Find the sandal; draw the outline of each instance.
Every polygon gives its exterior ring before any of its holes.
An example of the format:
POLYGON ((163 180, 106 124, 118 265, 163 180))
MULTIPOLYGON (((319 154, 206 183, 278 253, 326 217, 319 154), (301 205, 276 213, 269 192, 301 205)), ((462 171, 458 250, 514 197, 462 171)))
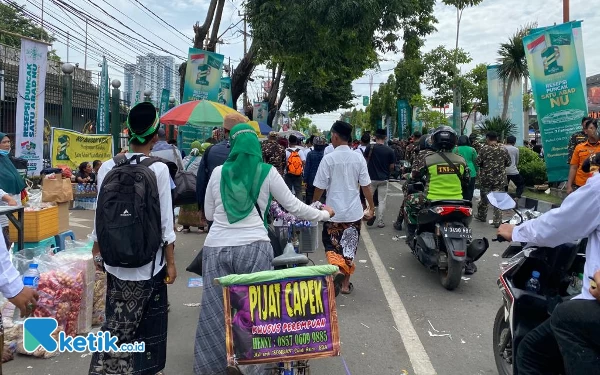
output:
POLYGON ((348 291, 345 291, 341 290, 341 293, 347 295, 351 294, 354 288, 352 283, 349 283, 349 286, 348 291))
POLYGON ((334 276, 334 286, 335 294, 336 298, 338 296, 340 292, 342 287, 342 283, 345 277, 345 275, 341 272, 337 272, 334 276))

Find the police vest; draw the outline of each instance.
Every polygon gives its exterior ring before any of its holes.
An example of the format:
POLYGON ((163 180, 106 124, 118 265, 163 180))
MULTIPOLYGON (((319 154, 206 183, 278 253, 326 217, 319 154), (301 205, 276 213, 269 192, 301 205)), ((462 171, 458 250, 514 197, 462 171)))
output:
MULTIPOLYGON (((461 182, 454 169, 437 153, 429 154, 425 159, 425 163, 428 173, 427 200, 459 200, 463 199, 461 182)), ((461 175, 464 175, 466 163, 464 159, 459 155, 446 151, 445 155, 459 170, 461 175)))

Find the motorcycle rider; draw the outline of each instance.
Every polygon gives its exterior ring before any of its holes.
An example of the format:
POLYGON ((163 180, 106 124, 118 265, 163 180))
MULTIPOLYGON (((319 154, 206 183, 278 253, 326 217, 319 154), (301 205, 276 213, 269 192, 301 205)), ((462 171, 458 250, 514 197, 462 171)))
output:
MULTIPOLYGON (((429 201, 440 200, 462 200, 470 179, 470 171, 463 157, 452 152, 457 142, 456 132, 450 126, 439 126, 431 136, 433 150, 428 151, 424 156, 422 164, 418 159, 413 167, 412 176, 413 181, 423 181, 425 186, 424 191, 415 192, 409 195, 406 203, 407 233, 407 243, 412 246, 417 226, 417 218, 419 211, 425 207, 429 201)), ((476 270, 470 262, 464 273, 473 274, 476 270)))
POLYGON ((598 318, 600 314, 600 250, 600 195, 596 193, 600 188, 600 175, 595 173, 586 184, 568 196, 559 207, 548 212, 534 220, 527 221, 518 226, 503 224, 498 228, 498 234, 509 241, 524 242, 538 246, 551 247, 588 237, 582 293, 570 300, 557 305, 549 319, 527 334, 518 346, 513 375, 545 374, 556 374, 560 373, 573 374, 600 374, 600 326, 598 318))

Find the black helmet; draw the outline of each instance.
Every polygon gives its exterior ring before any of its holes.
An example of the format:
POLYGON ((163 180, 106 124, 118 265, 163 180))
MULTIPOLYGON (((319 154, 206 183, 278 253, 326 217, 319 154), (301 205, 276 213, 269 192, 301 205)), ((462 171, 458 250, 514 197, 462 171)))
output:
POLYGON ((433 145, 436 150, 451 150, 455 147, 457 139, 456 133, 451 127, 447 126, 440 126, 434 131, 432 135, 432 139, 433 145))
POLYGON ((431 135, 427 134, 423 136, 422 135, 419 141, 419 150, 431 150, 433 149, 432 144, 432 140, 431 135))

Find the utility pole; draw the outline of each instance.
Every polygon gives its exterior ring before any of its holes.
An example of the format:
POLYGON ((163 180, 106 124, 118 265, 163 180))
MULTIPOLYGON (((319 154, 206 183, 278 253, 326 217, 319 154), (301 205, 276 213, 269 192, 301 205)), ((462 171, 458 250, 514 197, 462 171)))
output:
POLYGON ((370 90, 369 99, 369 103, 371 103, 372 90, 373 82, 373 74, 369 74, 369 86, 370 90))
POLYGON ((66 59, 68 63, 70 61, 69 58, 70 39, 70 33, 68 30, 67 35, 67 59, 66 59))
POLYGON ((85 51, 84 56, 85 54, 84 61, 84 70, 87 71, 87 57, 88 39, 88 20, 86 16, 85 23, 85 51))
MULTIPOLYGON (((246 55, 247 51, 247 23, 246 16, 245 12, 243 15, 238 9, 238 16, 244 17, 243 18, 243 44, 244 56, 246 55)), ((245 85, 243 95, 243 107, 245 111, 247 100, 247 89, 245 85)))
POLYGON ((563 22, 565 23, 569 22, 570 18, 570 1, 568 0, 563 0, 563 22))
POLYGON ((44 0, 41 0, 41 26, 40 39, 43 40, 43 36, 44 22, 44 0))

